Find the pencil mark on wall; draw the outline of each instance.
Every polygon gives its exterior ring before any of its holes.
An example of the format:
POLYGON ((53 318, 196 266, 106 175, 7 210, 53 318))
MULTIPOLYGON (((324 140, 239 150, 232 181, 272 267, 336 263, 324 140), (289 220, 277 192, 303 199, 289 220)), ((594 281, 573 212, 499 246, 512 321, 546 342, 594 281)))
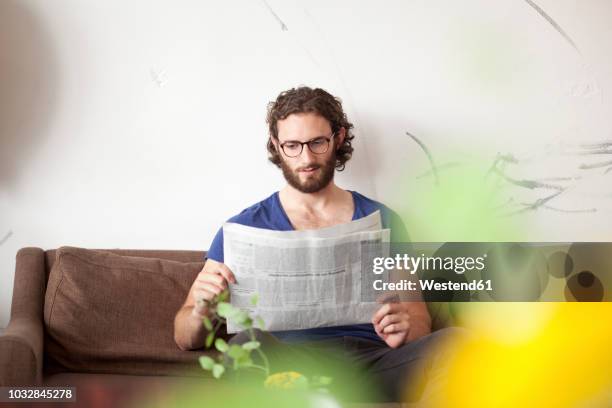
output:
POLYGON ((431 171, 434 177, 435 183, 435 185, 439 185, 439 177, 436 165, 431 154, 429 150, 421 140, 407 131, 405 133, 411 138, 419 145, 426 155, 430 163, 431 167, 431 171))
POLYGON ((501 162, 514 164, 518 164, 520 162, 519 161, 514 155, 510 154, 504 154, 498 153, 496 157, 496 162, 501 162))
POLYGON ((565 151, 565 153, 578 156, 584 155, 601 154, 612 154, 612 148, 608 146, 601 144, 599 145, 595 144, 590 145, 580 145, 574 148, 565 151))
MULTIPOLYGON (((550 204, 550 201, 555 199, 568 190, 568 189, 581 186, 583 182, 593 177, 597 177, 597 173, 583 171, 605 168, 612 169, 612 161, 588 163, 575 163, 574 168, 568 160, 564 170, 572 173, 568 175, 551 176, 524 180, 520 180, 515 177, 510 176, 504 171, 497 167, 497 163, 501 163, 498 154, 489 172, 514 186, 536 191, 540 189, 551 189, 558 190, 558 192, 544 197, 538 198, 533 202, 524 202, 520 203, 516 200, 507 204, 503 207, 510 205, 522 207, 505 215, 514 215, 534 210, 543 209, 565 213, 593 213, 601 210, 595 207, 577 208, 562 208, 550 204), (575 173, 581 171, 580 175, 575 173)), ((569 146, 570 151, 581 156, 592 155, 593 158, 611 144, 606 141, 595 143, 569 146)), ((549 146, 544 156, 533 155, 526 159, 518 159, 512 155, 514 164, 527 164, 558 155, 566 155, 568 151, 568 145, 562 145, 555 149, 549 146)), ((582 186, 580 190, 583 198, 591 196, 582 186)), ((598 190, 597 196, 602 197, 598 190)), ((520 168, 512 168, 517 170, 520 168)))
POLYGON ((11 230, 9 230, 5 236, 0 240, 0 245, 2 245, 13 235, 13 231, 11 230))
POLYGON ((485 179, 488 178, 491 173, 497 170, 499 171, 503 171, 507 164, 517 164, 518 160, 514 156, 510 154, 505 154, 497 153, 497 154, 492 164, 485 174, 485 179), (502 169, 498 168, 498 164, 502 166, 502 169))
POLYGON ((525 0, 536 12, 551 24, 559 34, 561 34, 568 43, 571 44, 574 49, 580 54, 580 51, 573 40, 551 16, 547 14, 544 10, 531 0, 525 0))
POLYGON ((581 169, 592 169, 604 167, 612 165, 612 160, 608 161, 589 164, 582 164, 578 167, 581 169))
POLYGON ((561 209, 547 205, 544 205, 543 208, 559 212, 570 213, 590 213, 597 212, 596 208, 583 209, 579 209, 571 210, 561 209))
POLYGON ((504 202, 498 205, 493 207, 492 210, 497 211, 501 209, 503 209, 511 205, 516 204, 514 199, 515 198, 511 197, 504 202))
POLYGON ((150 75, 152 80, 157 86, 161 88, 162 87, 166 84, 167 80, 167 76, 165 70, 161 69, 150 68, 150 75))
POLYGON ((585 213, 592 213, 597 212, 597 208, 568 209, 554 207, 546 203, 557 197, 563 192, 561 190, 560 192, 543 198, 541 198, 532 203, 516 203, 514 199, 512 198, 502 205, 492 209, 497 210, 507 207, 511 204, 517 205, 523 208, 502 214, 500 216, 511 216, 521 214, 526 212, 536 210, 540 208, 544 209, 568 214, 585 213))
MULTIPOLYGON (((609 202, 612 197, 612 192, 605 189, 608 186, 599 179, 603 174, 612 173, 612 160, 581 163, 585 159, 573 158, 578 152, 580 157, 591 155, 592 159, 596 159, 603 149, 608 149, 612 144, 609 140, 595 143, 547 145, 543 150, 531 149, 523 156, 498 152, 488 165, 484 167, 483 174, 484 180, 496 187, 492 192, 496 195, 491 203, 490 210, 502 217, 514 216, 539 210, 547 210, 570 215, 574 214, 595 213, 610 209, 609 202), (562 161, 562 166, 558 170, 562 174, 542 174, 542 178, 537 176, 539 171, 549 172, 544 160, 562 161), (563 195, 563 204, 552 203, 563 195), (587 200, 599 200, 589 205, 587 200), (531 174, 526 177, 517 174, 531 174), (503 190, 498 187, 506 185, 503 190)), ((436 175, 440 181, 446 173, 450 172, 454 167, 469 165, 464 161, 452 161, 436 166, 431 152, 421 140, 406 132, 425 152, 431 165, 431 169, 417 175, 414 179, 423 179, 436 175), (444 173, 439 172, 444 169, 444 173)))
POLYGON ((524 208, 505 214, 506 216, 510 216, 520 214, 528 211, 532 211, 536 210, 541 207, 544 207, 546 203, 557 197, 566 190, 563 190, 553 194, 536 200, 532 203, 520 203, 524 208))
POLYGON ((582 148, 587 149, 599 149, 612 148, 612 141, 605 141, 603 142, 582 144, 578 145, 582 148))
MULTIPOLYGON (((300 47, 306 54, 311 62, 319 69, 321 69, 321 66, 313 54, 308 48, 308 47, 303 44, 298 37, 294 33, 293 37, 300 47)), ((287 26, 284 22, 266 1, 262 0, 262 1, 270 13, 280 25, 282 31, 289 31, 287 26)))
POLYGON ((282 32, 283 31, 288 31, 288 29, 286 25, 275 12, 269 4, 264 0, 262 0, 266 7, 273 16, 277 21, 280 24, 282 32))
POLYGON ((536 179, 536 181, 573 181, 581 179, 580 175, 575 177, 548 177, 544 178, 536 179))
POLYGON ((564 189, 564 187, 557 185, 548 183, 544 183, 539 181, 533 180, 518 180, 508 176, 502 171, 495 167, 494 166, 493 172, 501 177, 508 182, 517 186, 526 188, 531 189, 541 188, 558 190, 560 191, 564 189))

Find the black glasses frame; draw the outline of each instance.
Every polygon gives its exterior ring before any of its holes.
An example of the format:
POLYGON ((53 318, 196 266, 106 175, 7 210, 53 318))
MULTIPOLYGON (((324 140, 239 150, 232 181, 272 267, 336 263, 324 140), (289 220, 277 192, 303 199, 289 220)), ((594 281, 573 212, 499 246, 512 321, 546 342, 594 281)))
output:
POLYGON ((292 140, 286 141, 280 144, 280 146, 284 154, 288 157, 293 158, 297 157, 301 155, 303 151, 304 145, 307 145, 309 150, 314 154, 325 154, 329 149, 330 142, 335 135, 335 131, 328 137, 320 136, 305 142, 294 141, 292 140), (316 152, 312 150, 311 143, 313 142, 321 140, 321 139, 325 140, 327 143, 326 149, 322 152, 316 152), (292 155, 287 154, 285 150, 285 144, 292 143, 300 144, 300 150, 298 154, 292 155))

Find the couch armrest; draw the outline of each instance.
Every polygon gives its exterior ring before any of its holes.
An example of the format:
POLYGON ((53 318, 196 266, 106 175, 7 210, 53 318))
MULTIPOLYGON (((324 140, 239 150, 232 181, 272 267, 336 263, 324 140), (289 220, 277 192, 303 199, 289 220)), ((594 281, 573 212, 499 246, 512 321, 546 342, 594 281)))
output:
POLYGON ((43 364, 44 331, 43 326, 43 314, 44 296, 46 284, 44 251, 39 248, 28 247, 19 250, 16 257, 16 266, 10 319, 9 324, 0 338, 0 386, 8 386, 40 384, 42 382, 43 364))
POLYGON ((11 319, 11 321, 0 338, 0 386, 17 386, 39 384, 42 379, 43 349, 43 333, 42 322, 25 318, 11 319))

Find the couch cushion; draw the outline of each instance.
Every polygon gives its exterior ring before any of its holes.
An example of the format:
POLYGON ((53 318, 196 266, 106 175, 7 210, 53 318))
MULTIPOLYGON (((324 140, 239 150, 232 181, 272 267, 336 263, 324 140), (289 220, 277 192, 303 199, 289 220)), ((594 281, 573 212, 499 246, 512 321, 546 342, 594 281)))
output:
POLYGON ((56 260, 50 274, 45 297, 44 314, 46 332, 45 349, 47 373, 66 371, 155 375, 168 375, 173 374, 198 375, 203 373, 197 362, 197 358, 202 352, 184 352, 178 349, 173 338, 173 320, 198 272, 202 269, 204 262, 181 262, 161 259, 119 255, 104 251, 64 246, 58 249, 56 260))

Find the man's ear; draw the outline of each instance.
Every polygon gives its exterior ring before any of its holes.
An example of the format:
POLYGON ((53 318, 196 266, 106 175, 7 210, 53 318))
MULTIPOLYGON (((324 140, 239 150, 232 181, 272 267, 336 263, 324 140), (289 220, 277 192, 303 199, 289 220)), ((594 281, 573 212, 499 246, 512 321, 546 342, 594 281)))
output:
POLYGON ((278 140, 275 138, 271 136, 269 138, 270 143, 274 146, 274 147, 278 153, 280 153, 279 150, 278 140))
POLYGON ((336 137, 335 137, 337 142, 336 145, 336 150, 338 150, 342 145, 344 141, 346 135, 346 131, 344 127, 341 127, 336 133, 336 137))

